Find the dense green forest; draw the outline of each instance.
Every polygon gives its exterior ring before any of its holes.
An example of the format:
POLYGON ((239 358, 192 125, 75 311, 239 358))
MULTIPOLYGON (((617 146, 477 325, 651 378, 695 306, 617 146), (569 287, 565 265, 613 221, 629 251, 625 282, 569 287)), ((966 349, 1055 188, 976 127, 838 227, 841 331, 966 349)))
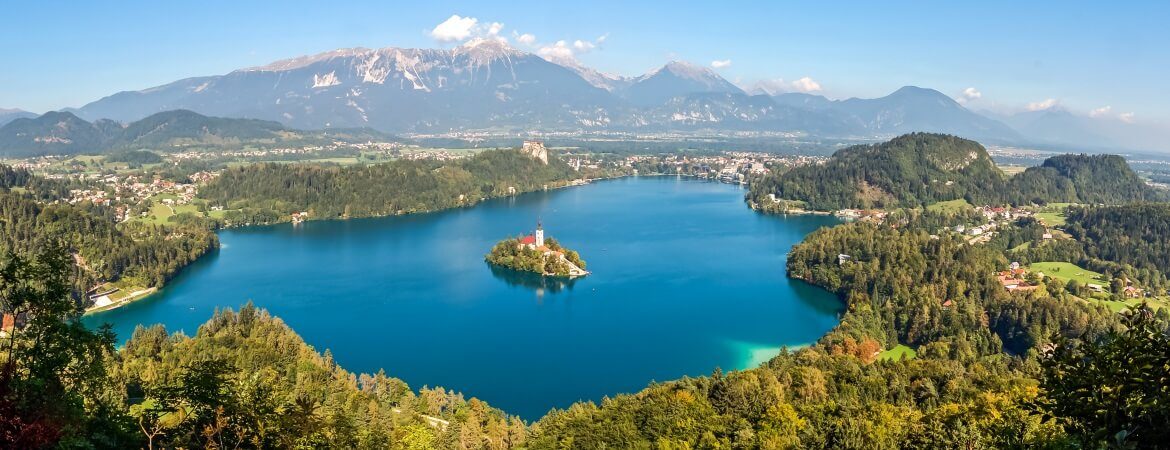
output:
POLYGON ((0 252, 12 252, 18 254, 29 254, 55 241, 64 242, 76 261, 75 290, 80 293, 100 282, 130 278, 137 285, 145 287, 160 286, 188 264, 219 245, 217 236, 205 227, 198 225, 161 226, 138 222, 129 222, 117 225, 111 208, 86 204, 46 203, 34 200, 32 193, 0 192, 0 252))
POLYGON ((1091 204, 1106 204, 1166 200, 1166 194, 1149 186, 1133 171, 1122 157, 1114 155, 1077 155, 1069 154, 1055 156, 1047 159, 1039 166, 1029 168, 1013 177, 1006 192, 998 197, 1004 201, 1015 204, 1065 202, 1091 204))
POLYGON ((769 194, 778 199, 804 202, 811 209, 820 210, 915 207, 942 201, 965 199, 974 204, 1041 204, 1060 202, 1112 204, 1166 199, 1166 194, 1150 187, 1130 169, 1122 157, 1111 155, 1059 155, 1008 179, 994 164, 984 148, 976 142, 947 135, 914 132, 884 143, 854 146, 837 151, 825 164, 800 167, 766 176, 752 183, 749 199, 764 210, 773 204, 769 194))
POLYGON ((545 164, 516 150, 483 151, 473 157, 451 162, 402 160, 370 166, 333 167, 316 165, 260 164, 227 170, 212 183, 201 190, 200 196, 229 210, 244 210, 252 212, 252 217, 234 218, 230 214, 224 217, 231 222, 260 223, 279 220, 294 212, 305 211, 313 218, 364 217, 429 211, 475 204, 485 198, 562 186, 581 175, 555 157, 545 164))
POLYGON ((830 210, 845 208, 884 208, 921 205, 941 201, 980 195, 987 189, 1001 189, 1006 181, 982 146, 976 142, 952 136, 923 133, 916 133, 901 136, 884 143, 853 146, 837 151, 825 164, 800 167, 764 178, 752 184, 751 198, 758 204, 768 204, 768 193, 782 199, 805 201, 811 209, 830 210))

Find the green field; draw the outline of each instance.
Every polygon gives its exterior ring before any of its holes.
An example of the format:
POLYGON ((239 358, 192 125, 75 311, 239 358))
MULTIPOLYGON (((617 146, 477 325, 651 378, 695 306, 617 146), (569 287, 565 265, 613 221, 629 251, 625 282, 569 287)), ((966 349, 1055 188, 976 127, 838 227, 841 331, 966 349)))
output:
POLYGON ((881 352, 878 357, 879 359, 884 360, 898 361, 904 358, 909 359, 916 358, 917 352, 912 348, 901 344, 899 344, 888 350, 881 352))
POLYGON ((1035 216, 1048 226, 1057 227, 1064 226, 1067 222, 1066 210, 1073 203, 1049 203, 1035 216))
POLYGON ((959 199, 955 200, 939 202, 927 206, 927 210, 933 212, 954 213, 963 211, 971 208, 973 206, 964 199, 959 199))
POLYGON ((1041 212, 1036 214, 1036 217, 1042 221, 1045 225, 1056 227, 1063 226, 1067 223, 1065 212, 1041 212))
POLYGON ((1047 276, 1065 281, 1074 280, 1083 285, 1092 283, 1108 287, 1109 283, 1102 274, 1085 269, 1071 263, 1063 262, 1038 262, 1030 265, 1029 268, 1031 271, 1040 272, 1047 276))
POLYGON ((199 215, 204 215, 195 204, 189 204, 170 206, 163 203, 162 200, 167 199, 177 199, 178 197, 172 194, 160 194, 150 198, 152 205, 149 214, 144 217, 138 217, 133 219, 158 225, 167 224, 170 217, 177 214, 188 213, 199 215))
POLYGON ((1090 303, 1103 305, 1115 312, 1120 312, 1124 310, 1138 305, 1145 301, 1152 309, 1157 310, 1166 307, 1168 300, 1165 296, 1160 298, 1128 299, 1121 301, 1114 301, 1091 298, 1092 299, 1081 299, 1090 303))

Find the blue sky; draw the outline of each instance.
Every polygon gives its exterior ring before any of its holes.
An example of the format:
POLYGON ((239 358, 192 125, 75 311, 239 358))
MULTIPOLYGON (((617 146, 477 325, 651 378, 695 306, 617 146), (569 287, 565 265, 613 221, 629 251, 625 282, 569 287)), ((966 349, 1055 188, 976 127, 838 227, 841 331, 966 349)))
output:
POLYGON ((536 52, 564 40, 569 49, 577 39, 592 50, 572 52, 582 63, 600 70, 627 75, 641 74, 675 58, 705 65, 730 61, 717 72, 746 86, 762 79, 792 91, 820 87, 819 93, 835 98, 882 96, 904 85, 926 86, 965 100, 970 108, 1014 111, 1056 103, 1083 114, 1098 108, 1098 116, 1170 123, 1170 26, 1170 2, 1112 3, 982 1, 962 6, 951 2, 747 2, 644 3, 615 1, 544 2, 394 2, 206 1, 178 7, 176 2, 67 2, 59 1, 9 2, 0 16, 0 107, 17 107, 37 112, 83 104, 118 91, 141 89, 192 76, 218 74, 279 59, 344 47, 432 47, 458 44, 437 42, 431 31, 453 15, 476 19, 478 33, 486 33, 492 22, 503 24, 500 33, 519 48, 536 52), (534 36, 531 46, 516 42, 521 33, 534 36))

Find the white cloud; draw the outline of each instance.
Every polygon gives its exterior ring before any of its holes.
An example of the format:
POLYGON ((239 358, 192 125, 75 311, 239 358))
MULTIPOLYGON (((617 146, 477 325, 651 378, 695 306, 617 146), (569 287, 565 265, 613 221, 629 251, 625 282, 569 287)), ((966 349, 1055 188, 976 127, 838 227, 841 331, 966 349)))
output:
POLYGON ((498 35, 501 30, 503 29, 504 25, 498 22, 492 22, 488 27, 487 33, 493 36, 498 35))
POLYGON ((1125 112, 1127 113, 1122 113, 1118 115, 1118 119, 1124 122, 1129 123, 1133 123, 1135 120, 1135 114, 1132 112, 1125 112))
POLYGON ((982 98, 982 93, 974 87, 969 87, 960 92, 959 98, 955 98, 959 103, 964 104, 982 98))
POLYGON ((809 93, 822 91, 822 85, 810 77, 804 77, 791 82, 780 78, 761 80, 756 82, 753 87, 746 90, 753 91, 759 91, 771 95, 775 95, 783 93, 794 92, 809 93))
POLYGON ((461 41, 472 36, 478 23, 478 19, 470 17, 462 17, 458 15, 453 15, 436 26, 430 33, 431 37, 441 42, 446 42, 461 41))
POLYGON ((806 76, 799 79, 791 83, 793 89, 800 92, 808 93, 820 91, 822 90, 821 84, 811 78, 806 76))
POLYGON ((729 67, 732 63, 730 59, 723 60, 716 60, 711 62, 711 66, 716 69, 720 69, 724 68, 729 67))
POLYGON ((1046 110, 1058 105, 1060 101, 1054 98, 1048 98, 1041 101, 1029 103, 1026 107, 1028 111, 1037 111, 1046 110))
MULTIPOLYGON (((565 40, 559 40, 551 44, 544 44, 540 46, 536 53, 547 60, 560 63, 578 63, 577 56, 594 50, 607 38, 608 34, 600 36, 596 41, 590 41, 577 39, 570 43, 565 40)), ((522 35, 516 39, 521 40, 530 35, 522 35)), ((535 36, 530 40, 535 43, 535 36)))
POLYGON ((565 40, 559 40, 553 44, 542 46, 537 52, 538 55, 549 60, 563 62, 570 62, 575 60, 573 49, 569 46, 565 40))
POLYGON ((536 38, 533 34, 526 33, 520 34, 516 36, 516 40, 520 43, 526 45, 531 45, 536 42, 536 38))
POLYGON ((1094 109, 1090 111, 1089 116, 1093 118, 1098 118, 1108 116, 1111 112, 1112 108, 1109 105, 1094 109))

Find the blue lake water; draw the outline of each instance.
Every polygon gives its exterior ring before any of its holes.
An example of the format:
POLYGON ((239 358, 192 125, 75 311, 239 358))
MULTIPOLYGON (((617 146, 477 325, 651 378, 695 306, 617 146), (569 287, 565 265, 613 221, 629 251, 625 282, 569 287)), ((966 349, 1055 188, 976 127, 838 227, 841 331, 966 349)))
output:
POLYGON ((191 265, 158 294, 120 309, 86 317, 87 324, 111 323, 123 341, 138 324, 164 323, 169 331, 192 335, 217 307, 237 307, 250 300, 280 317, 320 352, 329 349, 337 362, 352 372, 375 372, 380 368, 417 388, 427 385, 456 389, 531 421, 552 408, 643 388, 650 382, 754 366, 772 356, 783 345, 793 347, 813 342, 835 325, 842 305, 833 295, 785 276, 785 254, 809 232, 836 222, 824 216, 767 217, 747 209, 739 186, 670 177, 640 177, 600 182, 590 185, 488 201, 472 208, 409 216, 246 228, 220 232, 222 249, 191 265), (547 234, 581 253, 593 274, 570 283, 490 268, 482 258, 497 240, 532 230, 539 218, 547 234))

